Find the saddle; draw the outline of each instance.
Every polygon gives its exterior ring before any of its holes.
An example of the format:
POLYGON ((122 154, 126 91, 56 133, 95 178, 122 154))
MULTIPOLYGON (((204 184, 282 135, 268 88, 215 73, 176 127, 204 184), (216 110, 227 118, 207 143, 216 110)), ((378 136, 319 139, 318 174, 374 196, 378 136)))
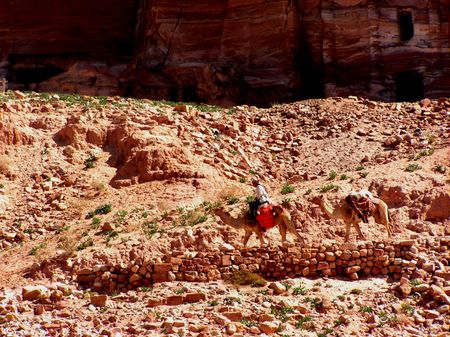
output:
POLYGON ((262 228, 265 231, 269 230, 275 226, 273 210, 274 210, 274 206, 269 203, 265 203, 260 206, 258 210, 259 215, 257 213, 256 219, 258 223, 262 228))
POLYGON ((346 196, 346 200, 351 207, 355 210, 359 218, 363 220, 363 222, 368 223, 368 218, 372 213, 375 207, 375 205, 371 200, 369 197, 359 197, 351 195, 346 196))

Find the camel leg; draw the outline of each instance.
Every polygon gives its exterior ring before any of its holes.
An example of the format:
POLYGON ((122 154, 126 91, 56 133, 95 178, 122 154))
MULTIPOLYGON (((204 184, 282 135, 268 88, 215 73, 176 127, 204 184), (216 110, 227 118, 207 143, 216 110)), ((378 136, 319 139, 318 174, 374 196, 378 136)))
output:
POLYGON ((255 231, 260 241, 261 247, 265 245, 265 243, 261 230, 257 230, 255 231))
POLYGON ((350 231, 351 225, 351 223, 347 222, 346 225, 345 241, 346 242, 348 242, 349 238, 350 231))
POLYGON ((298 240, 302 243, 304 243, 303 237, 299 234, 296 228, 290 219, 286 219, 285 223, 287 230, 287 232, 290 232, 296 236, 298 240))
POLYGON ((250 237, 251 237, 252 232, 251 230, 247 230, 246 229, 244 238, 243 243, 244 247, 246 247, 250 237))
POLYGON ((282 240, 283 243, 287 241, 286 239, 287 229, 287 228, 284 222, 280 222, 278 225, 279 230, 282 240))
POLYGON ((365 237, 362 232, 360 226, 358 222, 356 222, 355 224, 354 222, 354 227, 355 227, 358 233, 358 236, 360 240, 365 240, 365 237))
POLYGON ((391 237, 392 235, 392 231, 387 207, 385 207, 379 203, 377 208, 382 222, 385 226, 388 233, 388 237, 391 237))

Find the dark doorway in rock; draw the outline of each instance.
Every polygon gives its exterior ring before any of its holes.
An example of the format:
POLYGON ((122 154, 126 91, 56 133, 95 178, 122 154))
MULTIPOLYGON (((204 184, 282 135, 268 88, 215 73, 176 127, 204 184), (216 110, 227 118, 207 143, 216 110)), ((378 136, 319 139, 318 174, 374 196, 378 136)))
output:
POLYGON ((184 86, 181 93, 182 97, 181 97, 183 102, 187 102, 202 103, 201 99, 197 93, 197 90, 195 86, 184 86))
POLYGON ((64 72, 63 68, 54 65, 48 64, 42 65, 27 65, 13 66, 13 71, 15 76, 16 82, 21 83, 27 85, 31 83, 39 83, 48 79, 64 72))
POLYGON ((398 12, 399 34, 401 42, 402 41, 407 41, 411 39, 414 35, 414 28, 412 15, 411 11, 402 10, 398 12))
POLYGON ((396 87, 396 101, 403 101, 412 102, 420 100, 424 98, 424 87, 423 80, 420 74, 416 72, 412 71, 406 71, 398 74, 395 79, 396 87))

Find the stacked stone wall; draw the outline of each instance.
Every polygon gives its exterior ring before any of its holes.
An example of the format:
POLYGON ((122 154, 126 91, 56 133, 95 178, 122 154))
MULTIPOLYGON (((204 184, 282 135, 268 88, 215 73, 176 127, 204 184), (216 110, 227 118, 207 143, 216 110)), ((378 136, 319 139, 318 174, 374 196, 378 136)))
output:
POLYGON ((418 242, 414 240, 395 242, 369 242, 358 244, 301 246, 297 245, 290 245, 277 247, 249 248, 237 250, 206 252, 186 252, 176 251, 163 258, 141 258, 118 265, 98 265, 91 268, 84 268, 77 271, 77 283, 100 292, 110 292, 123 291, 156 283, 173 281, 206 282, 229 278, 234 272, 247 270, 260 275, 269 280, 299 277, 343 277, 353 280, 363 277, 376 276, 389 276, 395 279, 410 278, 419 269, 450 280, 447 266, 449 259, 450 236, 432 241, 418 242))

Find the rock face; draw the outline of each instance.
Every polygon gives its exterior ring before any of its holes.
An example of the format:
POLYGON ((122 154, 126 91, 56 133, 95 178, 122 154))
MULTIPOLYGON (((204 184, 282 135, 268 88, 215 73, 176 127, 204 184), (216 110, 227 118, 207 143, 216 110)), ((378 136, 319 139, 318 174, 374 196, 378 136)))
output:
POLYGON ((225 104, 246 103, 263 105, 303 97, 347 95, 359 95, 378 100, 418 100, 424 96, 437 97, 449 95, 450 80, 449 26, 450 0, 418 1, 388 0, 381 3, 367 0, 342 0, 270 1, 232 0, 213 3, 206 1, 171 1, 165 0, 143 1, 80 1, 76 7, 59 0, 46 0, 44 4, 27 0, 22 2, 4 1, 0 4, 0 42, 2 53, 0 76, 5 76, 19 87, 48 91, 52 90, 100 95, 117 94, 225 104))

